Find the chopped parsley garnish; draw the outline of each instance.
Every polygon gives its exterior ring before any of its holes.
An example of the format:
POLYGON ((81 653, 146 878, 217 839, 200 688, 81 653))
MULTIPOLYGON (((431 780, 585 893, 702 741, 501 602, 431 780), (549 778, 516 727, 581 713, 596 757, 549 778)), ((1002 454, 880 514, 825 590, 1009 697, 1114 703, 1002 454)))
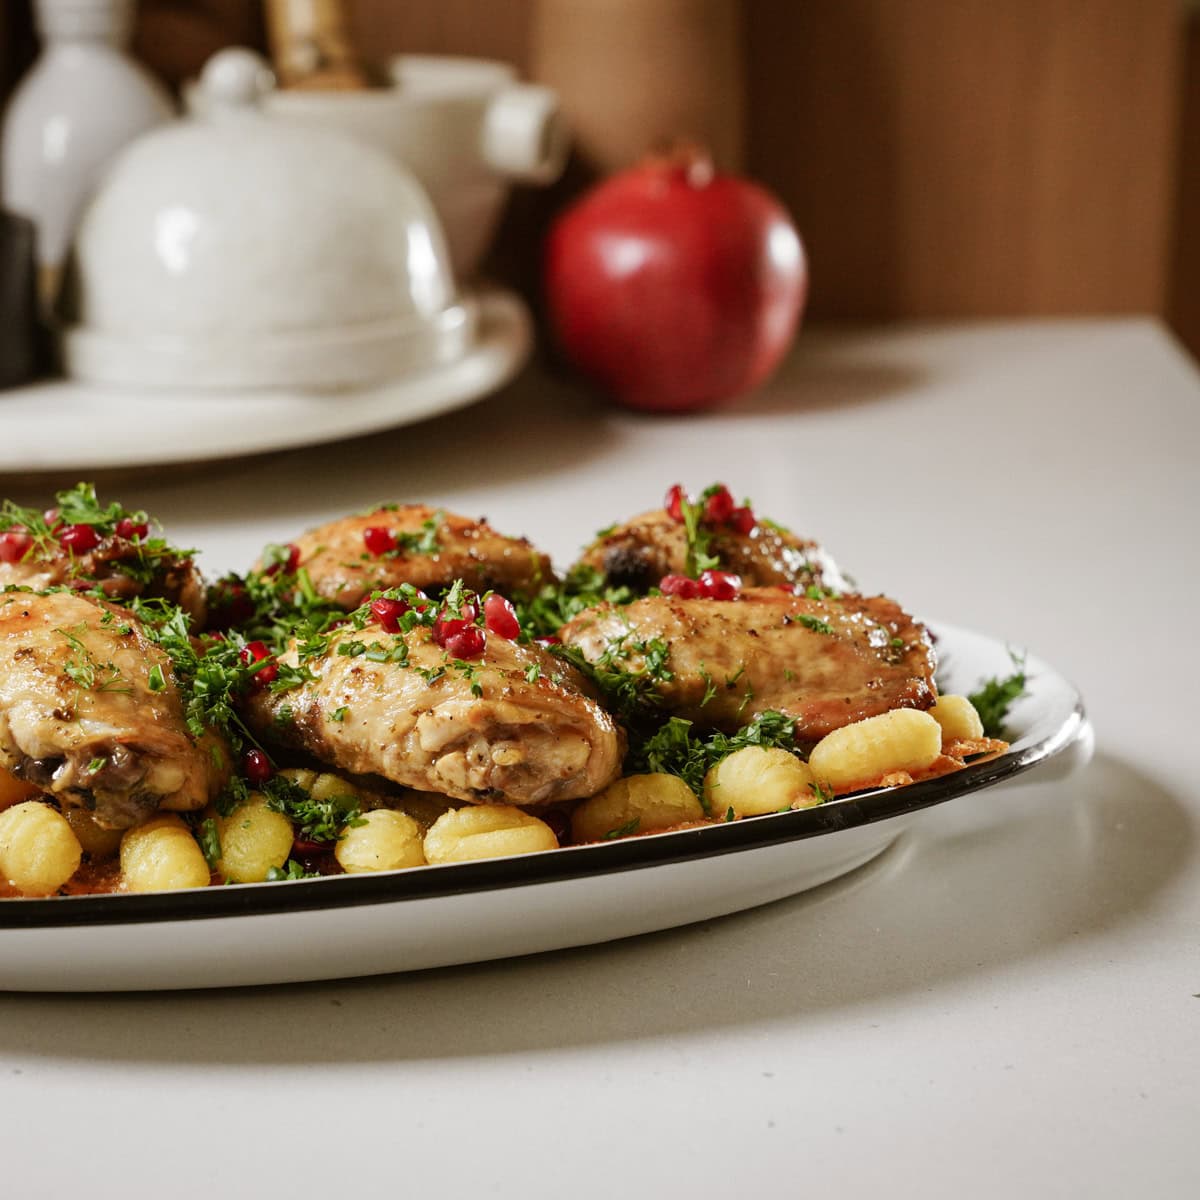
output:
POLYGON ((445 511, 440 509, 421 523, 421 532, 410 532, 399 530, 390 530, 395 543, 395 549, 386 552, 385 557, 403 557, 411 554, 430 555, 438 553, 442 548, 437 538, 437 534, 445 518, 445 511))
POLYGON ((206 818, 201 822, 196 831, 196 839, 211 870, 215 869, 222 856, 222 848, 216 821, 212 818, 206 818))
POLYGON ((347 705, 340 706, 328 713, 328 720, 337 723, 343 723, 348 710, 347 705))
POLYGON ((703 802, 703 780, 709 769, 730 753, 747 746, 780 747, 800 757, 795 741, 796 719, 774 709, 757 713, 748 724, 732 735, 717 731, 704 735, 694 733, 692 722, 679 717, 671 717, 631 749, 626 766, 630 773, 669 773, 681 777, 703 802))
POLYGON ((585 564, 581 564, 572 568, 561 582, 546 583, 533 597, 514 597, 513 601, 524 636, 533 638, 556 635, 561 627, 584 610, 606 603, 624 606, 636 598, 636 593, 627 586, 614 587, 607 585, 601 572, 585 564))
POLYGON ((645 716, 659 707, 662 702, 657 685, 672 681, 674 675, 669 666, 670 648, 662 638, 637 639, 629 631, 611 639, 595 662, 589 661, 578 648, 562 645, 548 647, 552 653, 576 666, 602 693, 611 709, 622 721, 629 722, 645 716), (635 656, 641 659, 640 665, 632 666, 631 661, 635 656))
POLYGON ((614 839, 628 836, 636 832, 640 824, 640 817, 635 817, 630 820, 619 827, 613 829, 606 832, 602 837, 606 840, 614 839))
POLYGON ((268 808, 286 815, 294 826, 299 839, 318 842, 336 842, 345 828, 364 824, 358 797, 348 792, 342 796, 337 794, 319 799, 313 797, 309 791, 282 775, 275 775, 259 789, 266 796, 268 808))
POLYGON ((819 781, 814 781, 809 786, 810 791, 812 792, 818 803, 825 803, 833 801, 835 797, 834 793, 826 788, 819 781))
POLYGON ((479 676, 481 668, 476 664, 460 659, 451 659, 449 665, 459 672, 467 683, 473 696, 480 698, 483 694, 483 687, 479 680, 479 676))
POLYGON ((1010 706, 1025 693, 1027 681, 1024 656, 1010 651, 1010 657, 1016 670, 1009 676, 1002 678, 994 677, 983 682, 978 690, 967 697, 980 716, 985 735, 989 737, 1002 737, 1010 706))
POLYGON ((66 659, 63 666, 64 673, 81 689, 101 693, 132 694, 132 687, 112 661, 99 662, 82 641, 80 635, 87 632, 87 625, 82 622, 70 630, 56 628, 55 632, 65 639, 73 652, 71 657, 66 659))
POLYGON ((253 740, 235 709, 235 700, 246 691, 260 663, 246 664, 241 661, 239 643, 233 639, 192 638, 187 613, 165 600, 136 598, 131 603, 132 609, 142 622, 145 635, 171 658, 173 676, 183 698, 185 720, 193 737, 201 738, 211 729, 224 734, 235 752, 253 740))
POLYGON ((811 614, 803 613, 801 614, 790 614, 785 617, 785 622, 799 624, 812 631, 824 635, 833 635, 833 627, 823 619, 811 614))
POLYGON ((680 509, 685 530, 686 544, 685 574, 696 579, 703 571, 720 567, 720 558, 710 552, 711 533, 703 526, 703 517, 707 500, 722 489, 722 485, 714 484, 704 490, 696 503, 681 493, 680 498, 680 509))
POLYGON ((303 864, 293 859, 288 859, 283 867, 269 867, 266 877, 266 882, 285 882, 320 877, 320 872, 307 870, 303 864))

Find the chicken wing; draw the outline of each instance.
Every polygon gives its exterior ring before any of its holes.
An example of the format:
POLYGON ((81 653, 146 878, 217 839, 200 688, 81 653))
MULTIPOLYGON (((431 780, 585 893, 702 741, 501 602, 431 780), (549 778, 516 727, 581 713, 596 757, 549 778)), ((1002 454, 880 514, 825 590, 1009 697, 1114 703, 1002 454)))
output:
POLYGON ((10 592, 0 596, 0 765, 55 796, 62 803, 91 808, 98 824, 115 830, 135 825, 160 808, 182 811, 200 808, 215 795, 223 781, 209 742, 192 736, 185 723, 182 697, 172 679, 170 659, 148 638, 137 619, 125 609, 78 594, 10 592))
POLYGON ((304 667, 312 678, 287 691, 259 693, 248 700, 247 717, 265 738, 357 774, 375 774, 402 785, 470 801, 539 805, 593 795, 619 774, 624 739, 610 716, 589 696, 575 671, 541 648, 489 635, 482 656, 469 661, 453 658, 435 642, 428 625, 393 634, 373 624, 361 629, 345 627, 328 636, 324 650, 303 660, 295 645, 279 660, 284 667, 304 667))
POLYGON ((813 742, 837 727, 898 707, 929 708, 935 700, 933 650, 927 630, 887 598, 852 595, 816 599, 776 589, 745 589, 738 600, 682 599, 666 596, 646 597, 623 607, 605 605, 582 613, 561 629, 562 641, 607 673, 629 677, 641 688, 643 702, 656 712, 682 716, 702 727, 735 730, 763 710, 781 710, 797 719, 797 739, 813 742))
MULTIPOLYGON (((726 526, 710 531, 706 539, 708 552, 717 558, 720 569, 738 574, 746 586, 813 585, 840 590, 847 586, 831 556, 815 541, 804 539, 776 525, 758 521, 745 534, 726 526)), ((601 534, 582 554, 580 563, 598 570, 612 586, 628 586, 643 594, 667 575, 688 573, 688 528, 662 508, 640 515, 601 534)))
POLYGON ((308 531, 294 541, 299 554, 290 567, 304 567, 319 594, 349 611, 357 607, 371 592, 409 583, 428 592, 442 592, 458 579, 477 591, 496 589, 508 595, 533 591, 553 577, 550 561, 526 539, 501 535, 484 520, 477 520, 416 504, 383 506, 363 515, 349 516, 308 531))

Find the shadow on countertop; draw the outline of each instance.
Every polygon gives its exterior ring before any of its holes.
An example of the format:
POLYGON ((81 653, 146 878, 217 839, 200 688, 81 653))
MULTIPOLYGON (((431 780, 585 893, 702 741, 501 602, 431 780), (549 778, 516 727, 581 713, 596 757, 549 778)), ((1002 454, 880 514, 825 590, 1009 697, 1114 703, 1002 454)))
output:
POLYGON ((1076 953, 1080 938, 1098 941, 1122 924, 1143 920, 1194 855, 1194 822, 1174 796, 1114 757, 1101 756, 1067 785, 1011 787, 928 813, 926 822, 875 863, 820 889, 754 911, 626 941, 499 962, 360 980, 224 991, 153 994, 0 996, 0 1054, 135 1064, 244 1066, 379 1063, 536 1053, 559 1049, 796 1021, 848 1006, 871 1006, 1033 960, 1076 953))

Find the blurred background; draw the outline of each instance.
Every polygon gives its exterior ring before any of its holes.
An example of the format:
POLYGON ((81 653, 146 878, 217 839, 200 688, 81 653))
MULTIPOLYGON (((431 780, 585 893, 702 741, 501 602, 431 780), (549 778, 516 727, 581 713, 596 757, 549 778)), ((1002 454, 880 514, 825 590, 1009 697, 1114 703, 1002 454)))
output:
MULTIPOLYGON (((1126 313, 1161 314, 1195 352, 1200 345, 1200 11, 1179 0, 747 0, 345 0, 350 38, 364 61, 382 61, 397 51, 482 55, 514 63, 524 77, 556 87, 576 133, 576 163, 555 189, 515 196, 488 265, 490 273, 529 290, 529 269, 545 219, 587 173, 623 166, 660 133, 686 133, 710 143, 721 166, 745 172, 773 188, 794 214, 813 267, 809 316, 841 320, 1126 313)), ((267 45, 263 8, 252 0, 141 0, 133 46, 136 56, 175 89, 225 44, 267 45)), ((0 92, 7 96, 38 51, 28 0, 6 0, 0 8, 0 92)))

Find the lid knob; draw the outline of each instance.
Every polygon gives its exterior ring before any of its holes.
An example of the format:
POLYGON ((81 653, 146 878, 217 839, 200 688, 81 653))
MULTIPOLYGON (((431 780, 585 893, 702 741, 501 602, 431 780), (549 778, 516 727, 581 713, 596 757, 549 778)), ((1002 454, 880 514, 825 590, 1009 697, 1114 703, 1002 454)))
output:
POLYGON ((241 47, 229 47, 212 56, 205 65, 200 75, 200 86, 209 109, 255 107, 263 96, 274 88, 274 75, 264 59, 252 50, 241 47))

